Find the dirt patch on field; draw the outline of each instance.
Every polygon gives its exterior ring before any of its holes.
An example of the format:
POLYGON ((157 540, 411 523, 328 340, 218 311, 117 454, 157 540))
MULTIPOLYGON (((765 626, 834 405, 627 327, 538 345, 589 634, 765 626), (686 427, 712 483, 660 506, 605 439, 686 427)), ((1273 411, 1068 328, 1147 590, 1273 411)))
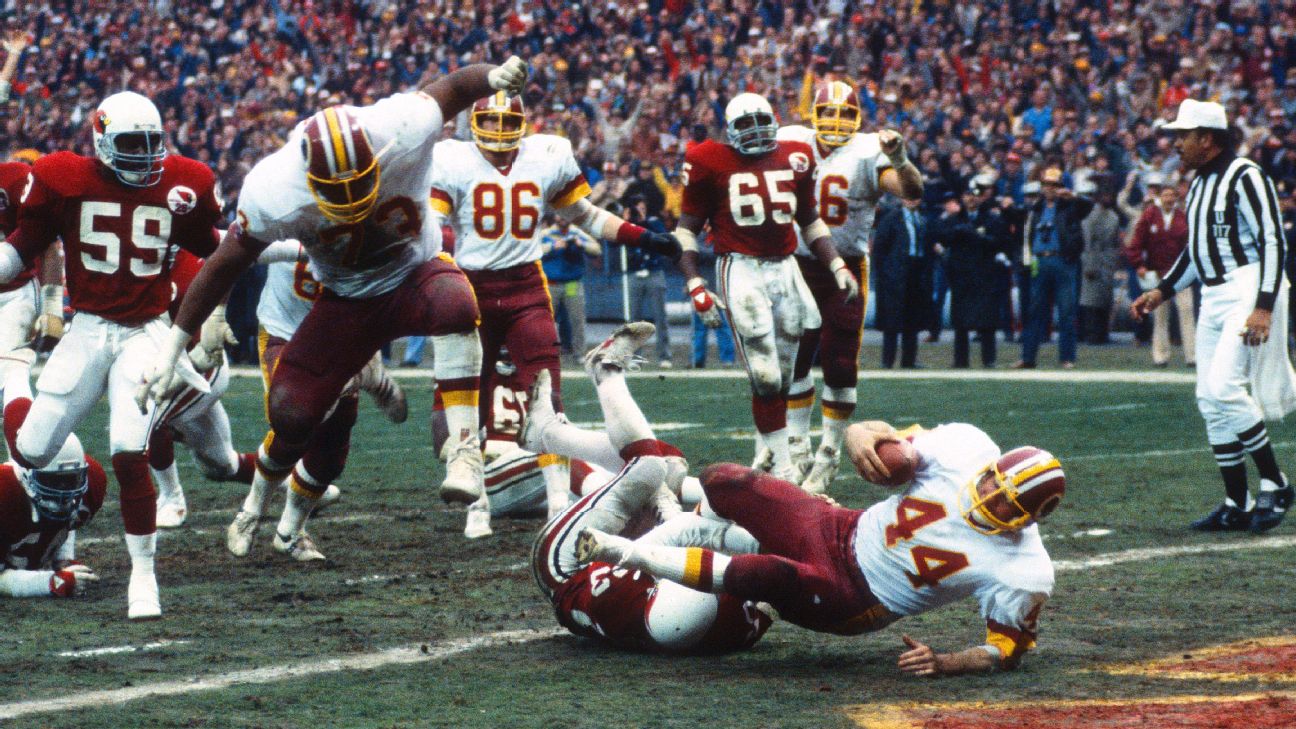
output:
POLYGON ((1113 705, 1081 705, 1034 708, 1026 706, 999 710, 940 711, 939 715, 920 719, 914 726, 924 729, 1036 729, 1043 727, 1054 729, 1112 729, 1156 727, 1166 729, 1290 729, 1296 713, 1296 700, 1282 696, 1269 696, 1247 701, 1194 702, 1149 704, 1138 701, 1113 705))
POLYGON ((1286 674, 1296 676, 1296 644, 1271 646, 1251 646, 1234 653, 1192 658, 1172 663, 1165 663, 1152 667, 1151 671, 1274 675, 1272 674, 1286 674))

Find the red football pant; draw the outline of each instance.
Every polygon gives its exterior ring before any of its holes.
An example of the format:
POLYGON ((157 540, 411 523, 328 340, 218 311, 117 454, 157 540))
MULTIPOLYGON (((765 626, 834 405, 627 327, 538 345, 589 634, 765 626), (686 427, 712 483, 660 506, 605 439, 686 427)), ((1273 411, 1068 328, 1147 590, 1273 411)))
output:
POLYGON ((539 371, 549 369, 553 388, 553 406, 561 413, 560 346, 548 286, 538 261, 496 271, 466 271, 472 284, 481 313, 480 333, 483 355, 479 411, 482 424, 491 422, 492 394, 489 390, 499 356, 501 346, 507 346, 510 358, 518 370, 519 386, 528 390, 539 371))
MULTIPOLYGON (((822 370, 825 385, 832 388, 852 388, 857 384, 858 364, 866 302, 863 294, 854 301, 846 301, 844 292, 837 288, 836 281, 832 273, 816 260, 796 256, 801 272, 819 308, 823 323, 820 329, 807 331, 802 337, 794 370, 794 381, 806 378, 817 357, 822 370)), ((845 257, 848 268, 858 276, 866 276, 862 257, 845 257)), ((867 281, 861 281, 861 288, 867 290, 867 281)))

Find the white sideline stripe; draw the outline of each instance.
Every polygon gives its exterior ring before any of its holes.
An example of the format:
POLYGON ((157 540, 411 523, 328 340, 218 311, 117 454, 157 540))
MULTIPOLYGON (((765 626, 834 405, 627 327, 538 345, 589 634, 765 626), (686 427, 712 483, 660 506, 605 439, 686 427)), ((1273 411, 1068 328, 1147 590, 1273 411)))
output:
MULTIPOLYGON (((395 520, 396 516, 385 514, 358 513, 333 517, 326 514, 314 517, 326 523, 347 523, 377 521, 388 521, 395 520)), ((208 529, 189 528, 183 527, 172 529, 158 529, 159 539, 173 535, 182 536, 206 536, 214 534, 225 534, 224 528, 216 532, 208 529)), ((119 534, 101 537, 77 538, 76 543, 77 547, 109 543, 122 543, 123 537, 119 534)), ((190 512, 191 516, 199 513, 204 514, 219 514, 223 513, 234 514, 236 510, 212 510, 201 512, 190 512)))
POLYGON ((1268 537, 1234 542, 1151 548, 1140 548, 1104 554, 1081 560, 1059 560, 1054 562, 1055 572, 1073 572, 1132 562, 1152 560, 1170 556, 1219 553, 1253 549, 1266 550, 1288 548, 1296 545, 1296 536, 1283 536, 1281 537, 1268 537))
POLYGON ((128 645, 60 652, 56 655, 60 657, 76 658, 139 652, 154 650, 171 646, 186 645, 192 642, 188 640, 163 640, 138 646, 128 645))
POLYGON ((552 638, 565 633, 564 629, 557 628, 544 631, 526 630, 500 631, 470 638, 451 640, 436 644, 409 645, 374 652, 228 672, 204 678, 159 682, 117 689, 92 691, 50 698, 0 704, 0 719, 9 719, 27 715, 102 707, 150 697, 182 695, 243 685, 263 684, 327 673, 371 670, 388 666, 418 663, 446 658, 473 650, 513 643, 525 643, 552 638))
MULTIPOLYGON (((859 371, 860 378, 867 380, 939 380, 962 381, 1105 382, 1145 384, 1191 384, 1196 382, 1195 373, 1185 372, 1110 370, 1080 371, 1068 370, 934 370, 906 371, 865 369, 859 371)), ((747 373, 740 368, 728 369, 662 371, 654 370, 629 372, 627 376, 632 379, 747 379, 747 373)), ((432 369, 394 369, 387 371, 395 380, 424 379, 431 383, 432 369)), ((260 368, 244 366, 231 367, 231 377, 261 379, 260 368)), ((563 379, 587 379, 588 375, 581 369, 565 369, 560 372, 563 379)))
MULTIPOLYGON (((1200 454, 1209 455, 1208 447, 1204 445, 1196 448, 1164 450, 1152 450, 1133 452, 1074 455, 1062 456, 1061 460, 1065 462, 1080 461, 1107 460, 1133 458, 1166 457, 1200 454)), ((1273 448, 1288 448, 1296 446, 1296 441, 1285 441, 1277 442, 1271 441, 1273 448)))

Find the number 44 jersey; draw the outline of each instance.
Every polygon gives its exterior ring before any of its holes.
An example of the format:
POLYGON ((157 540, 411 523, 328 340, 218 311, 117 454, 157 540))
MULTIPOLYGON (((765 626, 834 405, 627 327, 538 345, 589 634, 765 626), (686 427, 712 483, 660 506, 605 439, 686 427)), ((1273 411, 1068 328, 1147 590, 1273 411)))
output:
POLYGON ((969 596, 977 598, 988 628, 987 644, 998 649, 1005 660, 1013 660, 1033 644, 1038 610, 1051 594, 1055 572, 1035 524, 1015 532, 987 534, 972 527, 962 515, 971 503, 969 485, 1001 452, 984 432, 968 424, 946 424, 911 437, 920 458, 920 468, 908 489, 872 506, 860 517, 853 550, 873 594, 893 613, 909 617, 969 596))
POLYGON ((60 151, 37 160, 22 199, 17 228, 12 241, 25 262, 33 261, 59 236, 64 244, 66 284, 72 308, 120 323, 133 324, 151 320, 166 311, 172 297, 171 270, 179 247, 203 258, 215 250, 221 205, 211 170, 201 162, 174 155, 165 158, 161 180, 151 187, 132 187, 119 182, 97 159, 60 151))

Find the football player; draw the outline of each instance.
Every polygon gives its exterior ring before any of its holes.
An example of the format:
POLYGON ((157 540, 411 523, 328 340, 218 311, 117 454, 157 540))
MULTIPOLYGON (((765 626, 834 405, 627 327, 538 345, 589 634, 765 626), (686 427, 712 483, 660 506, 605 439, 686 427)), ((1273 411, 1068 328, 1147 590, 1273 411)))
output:
POLYGON ((796 261, 821 313, 822 328, 807 330, 800 341, 788 398, 789 445, 793 464, 803 476, 802 487, 810 493, 822 493, 832 481, 838 468, 844 432, 855 409, 858 360, 866 305, 869 274, 867 251, 878 203, 883 193, 913 200, 922 196, 923 184, 919 171, 906 157, 904 141, 894 130, 860 133, 861 112, 856 91, 848 83, 834 81, 818 89, 812 106, 811 127, 792 125, 780 128, 777 139, 803 142, 813 149, 816 166, 815 190, 819 216, 830 229, 834 243, 850 270, 857 275, 863 293, 849 301, 836 284, 834 274, 820 263, 799 235, 796 261), (819 446, 811 458, 810 424, 814 393, 814 378, 811 368, 816 356, 823 371, 824 387, 822 401, 823 435, 819 446))
MULTIPOLYGON (((985 644, 954 653, 938 653, 905 634, 899 669, 920 676, 1015 668, 1025 652, 1035 645, 1038 614, 1053 589, 1054 570, 1035 523, 1055 509, 1065 491, 1065 477, 1057 458, 1037 448, 1023 447, 1002 453, 984 432, 968 424, 949 424, 910 436, 918 461, 916 475, 905 490, 863 511, 844 508, 765 473, 733 464, 712 465, 700 476, 710 510, 748 530, 760 543, 760 553, 728 556, 709 549, 646 545, 587 528, 578 547, 583 562, 604 562, 670 579, 698 590, 769 602, 787 621, 812 630, 847 635, 876 631, 905 616, 915 615, 971 595, 978 600, 987 628, 985 644)), ((890 425, 877 421, 848 427, 845 447, 864 477, 879 483, 890 475, 877 457, 876 444, 901 438, 890 425)))
MULTIPOLYGON (((8 282, 0 285, 0 352, 8 352, 25 345, 35 332, 43 348, 51 347, 62 336, 63 312, 62 262, 59 244, 55 242, 42 256, 8 282), (38 267, 42 284, 38 290, 36 277, 38 267)), ((31 173, 31 167, 22 161, 0 162, 0 241, 9 237, 17 227, 19 205, 31 173)))
MULTIPOLYGON (((91 115, 95 157, 59 151, 36 160, 20 203, 17 229, 0 248, 0 283, 15 280, 60 236, 64 245, 67 291, 77 319, 56 346, 36 385, 36 399, 11 399, 4 412, 5 433, 13 459, 24 468, 41 469, 53 460, 72 431, 105 392, 109 401, 109 432, 112 467, 121 489, 121 510, 132 567, 128 590, 128 617, 135 620, 160 617, 161 607, 154 567, 156 547, 155 492, 145 453, 152 411, 136 407, 132 395, 167 338, 166 310, 171 298, 171 276, 176 253, 181 247, 202 258, 215 250, 221 205, 212 171, 203 163, 166 152, 161 117, 153 102, 137 93, 123 92, 106 97, 91 115)), ((201 390, 207 386, 180 350, 176 354, 178 376, 201 390)), ((222 341, 227 330, 223 321, 203 322, 203 341, 222 341)))
POLYGON ((106 490, 106 473, 94 459, 85 455, 77 436, 70 434, 53 459, 40 469, 26 469, 12 462, 0 466, 0 594, 12 597, 71 597, 81 594, 100 577, 90 568, 75 560, 75 532, 91 520, 103 503, 106 490))
MULTIPOLYGON (((440 77, 418 92, 395 94, 367 107, 331 106, 296 126, 284 147, 259 162, 244 179, 237 218, 190 288, 161 353, 150 369, 136 399, 159 398, 177 375, 175 365, 192 333, 228 293, 239 276, 272 241, 296 239, 306 248, 311 276, 325 288, 279 355, 268 395, 268 412, 272 433, 258 450, 258 467, 249 501, 292 474, 292 487, 275 537, 281 550, 291 553, 309 513, 329 482, 300 462, 349 381, 362 370, 383 343, 402 336, 431 335, 435 357, 435 376, 442 389, 451 431, 444 489, 477 497, 483 491, 477 408, 482 352, 477 330, 479 314, 470 284, 449 256, 441 253, 440 229, 434 222, 429 201, 434 143, 440 138, 443 121, 497 90, 519 91, 527 76, 525 62, 513 56, 501 66, 474 64, 440 77)), ((255 515, 239 515, 255 524, 255 515)))
MULTIPOLYGON (((455 229, 455 259, 471 281, 481 315, 483 373, 491 373, 501 344, 508 347, 523 390, 529 387, 539 369, 550 371, 556 398, 560 395, 560 351, 548 286, 541 264, 543 253, 537 227, 551 211, 593 236, 677 257, 680 249, 673 235, 651 232, 589 203, 590 189, 567 139, 547 134, 526 135, 526 116, 521 98, 500 92, 475 102, 469 116, 473 141, 443 140, 435 146, 431 204, 455 229)), ((552 501, 549 507, 551 517, 567 506, 569 476, 567 459, 545 456, 542 469, 552 501)), ((490 422, 491 394, 484 390, 480 410, 483 422, 490 422)), ((476 511, 486 511, 485 494, 472 494, 476 511)), ((450 502, 469 495, 443 490, 442 497, 450 502)))
MULTIPOLYGON (((712 653, 744 649, 756 643, 772 623, 769 607, 724 594, 709 594, 683 587, 678 581, 660 580, 642 571, 604 562, 580 563, 577 552, 579 536, 586 527, 632 536, 664 519, 663 523, 639 538, 641 543, 655 545, 699 543, 732 552, 754 551, 758 545, 745 530, 690 513, 682 515, 670 489, 676 488, 687 467, 676 448, 657 440, 627 388, 624 373, 634 352, 654 334, 653 324, 638 322, 624 326, 586 357, 586 367, 594 381, 605 417, 606 433, 580 432, 584 447, 607 453, 623 463, 615 477, 581 498, 543 527, 532 547, 533 573, 542 592, 552 601, 559 623, 576 635, 597 639, 621 649, 676 653, 712 653)), ((562 423, 562 416, 553 411, 548 398, 548 372, 538 374, 525 427, 530 439, 547 440, 555 436, 544 432, 562 423)))
POLYGON ((692 304, 705 324, 718 327, 721 306, 726 309, 751 382, 753 415, 761 445, 772 453, 774 474, 799 483, 801 474, 792 463, 787 428, 787 396, 800 337, 807 331, 821 327, 818 308, 792 255, 797 246, 798 227, 810 250, 831 274, 844 299, 853 300, 859 296, 859 284, 834 245, 830 229, 821 218, 815 203, 815 161, 813 148, 803 142, 777 140, 778 123, 768 102, 756 94, 744 93, 732 98, 725 110, 727 145, 708 140, 691 147, 685 155, 682 212, 676 234, 684 249, 680 265, 692 304), (711 225, 710 240, 716 252, 721 301, 717 302, 699 273, 697 236, 708 221, 711 225))

